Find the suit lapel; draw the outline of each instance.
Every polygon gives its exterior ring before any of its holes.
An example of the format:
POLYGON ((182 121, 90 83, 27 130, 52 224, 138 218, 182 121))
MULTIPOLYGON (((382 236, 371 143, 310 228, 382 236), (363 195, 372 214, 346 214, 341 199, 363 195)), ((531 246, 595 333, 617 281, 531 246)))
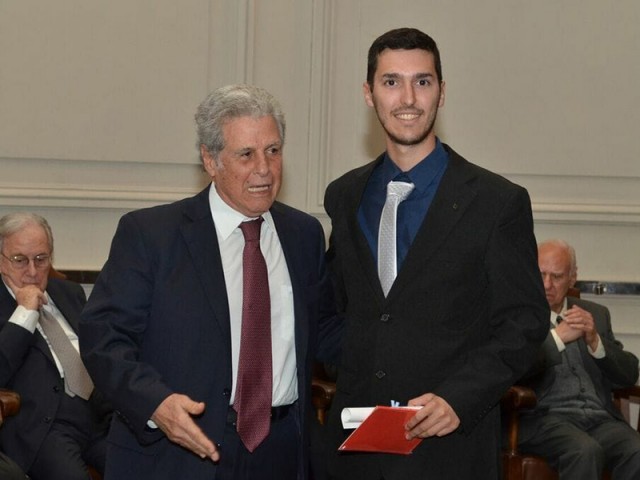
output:
POLYGON ((2 281, 0 279, 0 318, 4 320, 4 321, 8 321, 16 307, 16 303, 2 281))
POLYGON ((75 310, 69 303, 67 300, 67 296, 62 291, 62 286, 56 281, 49 281, 46 291, 49 296, 54 303, 56 308, 59 310, 76 334, 78 330, 78 324, 80 312, 75 310))
POLYGON ((181 231, 192 260, 198 279, 202 283, 215 318, 230 347, 230 327, 228 301, 220 252, 216 232, 209 205, 209 190, 210 186, 188 202, 185 207, 181 231))
MULTIPOLYGON (((602 373, 596 364, 592 355, 589 353, 587 344, 583 336, 577 340, 581 356, 583 365, 595 388, 596 393, 607 410, 615 416, 618 417, 619 413, 617 409, 611 407, 612 403, 609 391, 603 383, 603 378, 602 373)), ((567 309, 569 309, 573 306, 576 305, 582 308, 579 300, 571 297, 567 297, 567 309)), ((594 321, 596 324, 596 330, 598 326, 597 320, 594 317, 594 321)))
POLYGON ((426 264, 430 261, 432 256, 447 238, 475 198, 476 192, 467 184, 475 175, 467 169, 468 162, 449 149, 449 164, 426 216, 409 250, 388 297, 392 298, 406 285, 411 283, 418 276, 424 273, 427 268, 426 264))
POLYGON ((365 190, 370 177, 375 168, 383 161, 384 153, 374 161, 366 165, 356 172, 355 181, 350 189, 346 192, 344 209, 347 213, 346 223, 349 234, 351 240, 351 244, 355 246, 355 256, 363 272, 370 289, 375 293, 374 297, 380 303, 384 301, 384 296, 378 275, 376 262, 369 245, 360 227, 358 219, 358 210, 365 190))

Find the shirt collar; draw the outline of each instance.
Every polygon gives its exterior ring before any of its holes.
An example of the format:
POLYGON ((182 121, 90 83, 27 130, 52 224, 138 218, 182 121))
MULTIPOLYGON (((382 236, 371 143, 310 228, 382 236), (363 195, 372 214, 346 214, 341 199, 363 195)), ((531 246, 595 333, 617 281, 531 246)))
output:
POLYGON ((560 313, 557 313, 552 310, 551 309, 550 315, 551 321, 554 325, 557 324, 557 318, 558 316, 563 317, 568 309, 568 304, 566 296, 563 302, 563 306, 560 313))
MULTIPOLYGON (((218 194, 214 184, 212 182, 209 192, 209 202, 212 215, 216 230, 219 236, 222 240, 226 240, 240 224, 245 221, 255 220, 237 211, 227 204, 218 194)), ((274 222, 270 212, 266 211, 262 216, 267 227, 275 230, 274 222)))
POLYGON ((399 181, 407 181, 415 184, 415 190, 419 193, 424 193, 432 183, 446 167, 448 163, 448 155, 439 139, 436 136, 436 145, 433 151, 410 170, 403 173, 391 159, 387 153, 385 153, 382 166, 383 170, 383 180, 385 185, 394 180, 399 181))

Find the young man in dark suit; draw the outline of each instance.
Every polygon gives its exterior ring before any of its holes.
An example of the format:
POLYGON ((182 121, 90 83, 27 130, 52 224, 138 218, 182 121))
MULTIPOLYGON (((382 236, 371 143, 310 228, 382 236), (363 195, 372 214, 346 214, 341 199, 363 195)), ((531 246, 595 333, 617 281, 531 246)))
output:
POLYGON ((633 353, 626 351, 613 334, 610 312, 605 306, 586 300, 567 296, 569 289, 574 286, 577 279, 577 266, 575 250, 564 240, 550 240, 539 244, 539 266, 551 312, 548 333, 532 375, 526 381, 536 392, 537 404, 535 409, 521 416, 519 436, 521 450, 545 457, 558 471, 561 479, 602 478, 603 469, 609 470, 615 480, 631 480, 640 478, 640 434, 628 424, 612 401, 612 389, 634 385, 638 379, 638 359, 633 353))
POLYGON ((118 412, 110 431, 105 480, 138 479, 240 480, 244 479, 301 480, 307 478, 311 366, 315 355, 328 359, 336 356, 340 322, 333 316, 335 309, 330 282, 325 268, 323 227, 311 216, 275 201, 280 188, 285 132, 284 116, 276 100, 264 89, 246 85, 232 85, 215 90, 200 105, 196 115, 201 159, 213 183, 198 195, 168 205, 132 212, 121 218, 107 261, 98 279, 81 320, 81 349, 87 366, 118 412), (247 248, 258 239, 243 236, 248 223, 257 225, 260 251, 266 264, 265 276, 255 289, 249 288, 247 248), (246 378, 269 399, 259 398, 260 423, 258 440, 244 434, 245 402, 246 378), (257 313, 267 314, 261 320, 268 330, 246 336, 255 340, 269 337, 270 345, 245 351, 245 332, 257 313), (245 295, 259 290, 269 298, 260 297, 260 305, 245 295), (245 360, 252 361, 253 374, 241 374, 245 360))
POLYGON ((84 369, 79 355, 77 330, 80 313, 86 301, 84 290, 80 285, 69 281, 49 278, 53 248, 53 236, 48 222, 41 216, 26 211, 6 215, 0 219, 0 269, 2 276, 0 287, 0 386, 16 391, 21 397, 20 413, 7 419, 0 431, 0 448, 35 480, 89 480, 88 464, 102 473, 106 447, 105 439, 111 412, 110 407, 94 388, 84 369), (60 338, 70 350, 70 359, 57 348, 56 335, 49 330, 42 315, 47 315, 61 330, 60 338), (70 381, 73 372, 82 372, 85 383, 78 390, 70 381))
POLYGON ((367 80, 363 87, 366 104, 374 109, 385 132, 386 151, 372 163, 351 171, 330 184, 325 194, 325 207, 333 223, 328 257, 335 276, 338 303, 347 314, 343 352, 329 424, 334 451, 349 432, 342 430, 339 415, 343 407, 388 405, 393 401, 421 407, 405 426, 407 438, 419 437, 424 439, 411 455, 403 456, 373 453, 352 455, 333 453, 329 460, 330 476, 335 479, 497 479, 500 474, 500 421, 497 403, 505 390, 527 369, 546 334, 548 311, 537 266, 530 202, 526 190, 465 160, 437 138, 433 129, 438 110, 444 105, 445 90, 438 48, 432 38, 416 29, 405 28, 389 31, 374 41, 369 51, 367 80), (387 221, 388 211, 394 211, 392 199, 406 195, 397 208, 396 220, 387 221))

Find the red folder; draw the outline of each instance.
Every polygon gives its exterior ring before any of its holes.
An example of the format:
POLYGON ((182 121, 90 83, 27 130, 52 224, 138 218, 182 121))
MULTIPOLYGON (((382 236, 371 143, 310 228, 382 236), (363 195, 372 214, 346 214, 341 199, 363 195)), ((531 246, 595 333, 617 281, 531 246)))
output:
POLYGON ((423 439, 415 438, 408 441, 405 437, 405 430, 404 425, 416 413, 416 409, 399 407, 377 406, 358 428, 354 430, 338 449, 340 451, 351 451, 389 453, 409 455, 423 439))

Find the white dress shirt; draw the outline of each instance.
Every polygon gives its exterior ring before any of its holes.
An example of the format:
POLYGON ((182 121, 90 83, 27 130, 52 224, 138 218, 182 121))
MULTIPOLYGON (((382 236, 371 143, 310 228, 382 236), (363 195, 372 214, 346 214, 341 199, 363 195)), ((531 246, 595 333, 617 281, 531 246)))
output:
MULTIPOLYGON (((272 358, 273 382, 272 406, 288 405, 296 401, 298 396, 295 344, 295 331, 293 293, 289 272, 271 213, 267 212, 261 216, 265 219, 261 226, 260 247, 266 262, 268 272, 271 308, 272 358)), ((212 184, 210 191, 209 201, 219 245, 229 305, 231 334, 233 386, 230 404, 234 402, 239 359, 242 316, 243 282, 243 261, 244 237, 239 227, 240 223, 251 219, 233 209, 222 200, 212 184)))

